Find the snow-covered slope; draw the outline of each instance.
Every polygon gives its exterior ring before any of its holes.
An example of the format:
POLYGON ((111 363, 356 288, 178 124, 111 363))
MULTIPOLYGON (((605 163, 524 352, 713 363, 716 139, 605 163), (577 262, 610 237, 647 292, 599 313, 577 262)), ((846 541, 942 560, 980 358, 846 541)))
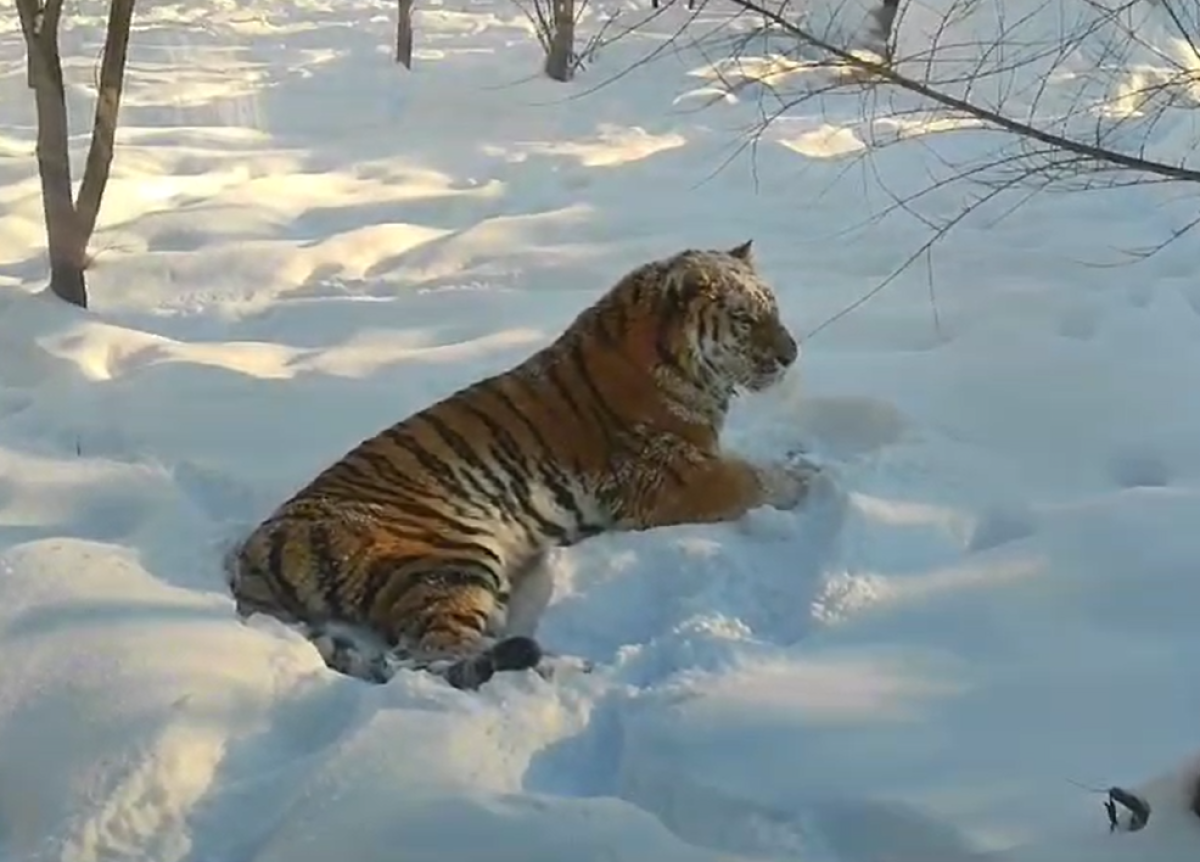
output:
MULTIPOLYGON (((795 333, 805 335, 898 269, 928 235, 900 211, 873 222, 895 192, 920 188, 951 153, 984 151, 993 138, 972 132, 906 139, 861 162, 867 103, 855 94, 796 106, 732 161, 780 57, 747 58, 736 81, 721 58, 730 11, 716 2, 696 16, 626 3, 610 30, 646 24, 603 49, 573 86, 540 80, 538 47, 519 8, 499 0, 418 3, 416 68, 409 74, 390 62, 391 0, 139 2, 116 163, 94 245, 93 310, 83 313, 39 297, 44 255, 32 109, 15 15, 0 20, 0 714, 0 858, 7 862, 306 862, 764 860, 819 862, 1191 862, 1200 850, 1200 820, 1186 810, 1197 774, 1200 636, 1200 298, 1190 237, 1133 268, 1088 265, 1169 236, 1191 209, 1162 187, 1129 188, 1103 197, 1034 197, 1007 220, 968 220, 884 291, 807 342, 797 378, 737 406, 729 444, 753 455, 805 444, 830 467, 839 488, 800 513, 756 512, 739 524, 597 539, 556 558, 558 591, 540 632, 549 647, 595 660, 593 675, 509 675, 472 694, 414 674, 375 688, 327 672, 307 643, 278 625, 238 623, 220 577, 219 548, 325 463, 377 428, 542 344, 630 266, 686 246, 731 245, 751 237, 795 333), (1109 835, 1100 800, 1069 781, 1139 790, 1154 806, 1146 830, 1109 835)), ((106 4, 79 0, 63 25, 74 119, 84 130, 106 4)), ((921 199, 925 212, 953 215, 968 192, 952 185, 921 199)), ((584 14, 588 34, 619 6, 603 2, 584 14)), ((1155 145, 1179 143, 1178 122, 1155 145)))

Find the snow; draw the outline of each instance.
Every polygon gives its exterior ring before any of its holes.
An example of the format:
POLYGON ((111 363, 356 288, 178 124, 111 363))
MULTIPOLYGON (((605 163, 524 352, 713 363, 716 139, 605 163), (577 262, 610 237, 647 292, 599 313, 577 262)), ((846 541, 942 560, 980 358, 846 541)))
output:
MULTIPOLYGON (((582 19, 585 37, 621 9, 608 34, 642 25, 602 48, 572 86, 545 81, 529 21, 504 0, 431 0, 417 4, 414 70, 390 62, 391 0, 143 0, 137 9, 115 165, 94 242, 88 313, 47 299, 32 103, 15 15, 0 20, 0 638, 0 861, 321 862, 328 860, 802 860, 806 862, 1191 862, 1200 848, 1200 821, 1186 810, 1200 767, 1196 564, 1200 557, 1200 297, 1189 235, 1133 266, 1099 266, 1168 237, 1192 217, 1193 202, 1168 185, 1068 196, 992 200, 874 297, 805 341, 800 370, 779 389, 739 402, 728 427, 729 446, 765 458, 803 444, 835 481, 800 512, 753 511, 741 523, 599 538, 555 557, 556 590, 538 634, 550 649, 595 660, 595 673, 507 674, 472 694, 413 673, 374 687, 330 673, 300 636, 268 621, 238 622, 220 576, 220 549, 323 465, 378 428, 543 344, 629 267, 688 246, 731 246, 751 237, 790 327, 806 336, 893 273, 928 239, 927 227, 890 204, 996 146, 996 136, 910 105, 828 93, 790 109, 748 147, 772 88, 830 74, 748 42, 745 62, 729 63, 731 12, 597 2, 582 19), (1154 809, 1144 831, 1109 833, 1099 796, 1070 783, 1137 790, 1154 809)), ((77 158, 83 155, 106 4, 82 0, 69 6, 62 35, 77 158)), ((1160 79, 1165 56, 1198 62, 1167 35, 1108 78, 1117 111, 1131 81, 1160 79)), ((1183 107, 1149 132, 1148 150, 1184 160, 1191 120, 1183 107)), ((920 198, 921 213, 949 219, 973 191, 953 183, 920 198)), ((918 45, 942 0, 931 0, 900 25, 899 47, 918 45)), ((1063 26, 1059 0, 1038 17, 1006 4, 1023 28, 1063 26)), ((973 34, 989 20, 982 11, 960 25, 973 34)))

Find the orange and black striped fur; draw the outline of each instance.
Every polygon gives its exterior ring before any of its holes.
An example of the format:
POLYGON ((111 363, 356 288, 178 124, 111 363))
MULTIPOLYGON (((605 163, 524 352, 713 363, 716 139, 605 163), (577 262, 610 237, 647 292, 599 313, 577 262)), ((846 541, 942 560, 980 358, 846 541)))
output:
POLYGON ((735 391, 760 390, 772 385, 797 358, 799 347, 780 319, 772 291, 757 273, 748 243, 728 251, 689 250, 633 269, 549 345, 510 370, 475 383, 367 439, 312 480, 236 546, 225 562, 240 615, 261 612, 303 627, 332 669, 381 682, 401 667, 433 670, 459 688, 477 688, 497 671, 539 667, 544 655, 532 632, 550 594, 545 552, 601 533, 731 520, 762 504, 789 509, 800 503, 815 469, 802 461, 761 466, 721 453, 717 439, 735 391))

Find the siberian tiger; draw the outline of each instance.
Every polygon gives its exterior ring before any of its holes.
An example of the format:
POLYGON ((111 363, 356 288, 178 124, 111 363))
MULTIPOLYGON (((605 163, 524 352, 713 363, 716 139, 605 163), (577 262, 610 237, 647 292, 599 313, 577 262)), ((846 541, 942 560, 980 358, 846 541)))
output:
POLYGON ((547 667, 533 631, 550 592, 546 552, 606 532, 732 520, 761 505, 792 509, 801 502, 817 468, 800 460, 757 465, 721 452, 717 440, 732 396, 739 390, 761 391, 776 382, 799 356, 799 346, 780 319, 772 290, 757 272, 749 241, 731 250, 688 250, 637 267, 582 313, 556 340, 511 369, 474 383, 365 440, 314 478, 236 545, 225 558, 228 581, 239 615, 266 614, 304 629, 329 667, 352 676, 383 683, 399 668, 432 670, 457 688, 476 689, 499 671, 547 667))

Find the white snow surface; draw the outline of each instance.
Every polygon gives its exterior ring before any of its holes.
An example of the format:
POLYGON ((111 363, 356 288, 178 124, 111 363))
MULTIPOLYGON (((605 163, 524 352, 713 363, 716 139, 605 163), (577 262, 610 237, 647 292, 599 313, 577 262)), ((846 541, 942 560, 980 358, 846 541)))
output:
MULTIPOLYGON (((505 674, 473 694, 413 672, 376 687, 333 674, 303 639, 279 625, 238 622, 220 575, 220 549, 325 464, 386 424, 543 344, 632 265, 688 247, 731 246, 751 237, 789 325, 802 337, 896 271, 929 235, 888 196, 932 182, 949 157, 986 151, 996 135, 970 129, 934 136, 906 113, 901 136, 866 159, 869 100, 855 93, 796 106, 744 150, 771 74, 814 75, 767 52, 726 76, 730 28, 751 26, 715 1, 699 13, 596 0, 581 19, 582 34, 641 26, 603 49, 570 86, 545 80, 528 19, 505 0, 418 0, 414 70, 391 62, 393 0, 139 0, 113 173, 95 236, 89 312, 44 298, 45 255, 32 102, 15 14, 0 15, 0 649, 0 858, 5 862, 472 862, 796 860, 820 862, 1191 862, 1200 857, 1200 820, 1185 810, 1200 760, 1200 290, 1190 234, 1135 265, 1095 266, 1167 237, 1193 216, 1194 201, 1165 185, 1065 196, 994 200, 869 301, 807 341, 796 373, 776 390, 739 402, 727 427, 730 447, 765 459, 800 444, 827 465, 837 487, 796 512, 754 511, 740 523, 599 538, 555 557, 556 591, 538 633, 548 648, 595 660, 593 674, 505 674), (1154 807, 1145 830, 1110 834, 1099 796, 1069 783, 1138 790, 1154 807)), ((106 3, 69 2, 62 35, 78 170, 86 151, 106 3)), ((1147 131, 1150 149, 1186 160, 1184 111, 1147 131)), ((952 183, 920 199, 925 212, 952 216, 972 191, 952 183)), ((898 32, 911 42, 941 0, 928 0, 898 32)), ((1053 26, 1074 0, 1050 0, 1042 17, 1053 26)))

